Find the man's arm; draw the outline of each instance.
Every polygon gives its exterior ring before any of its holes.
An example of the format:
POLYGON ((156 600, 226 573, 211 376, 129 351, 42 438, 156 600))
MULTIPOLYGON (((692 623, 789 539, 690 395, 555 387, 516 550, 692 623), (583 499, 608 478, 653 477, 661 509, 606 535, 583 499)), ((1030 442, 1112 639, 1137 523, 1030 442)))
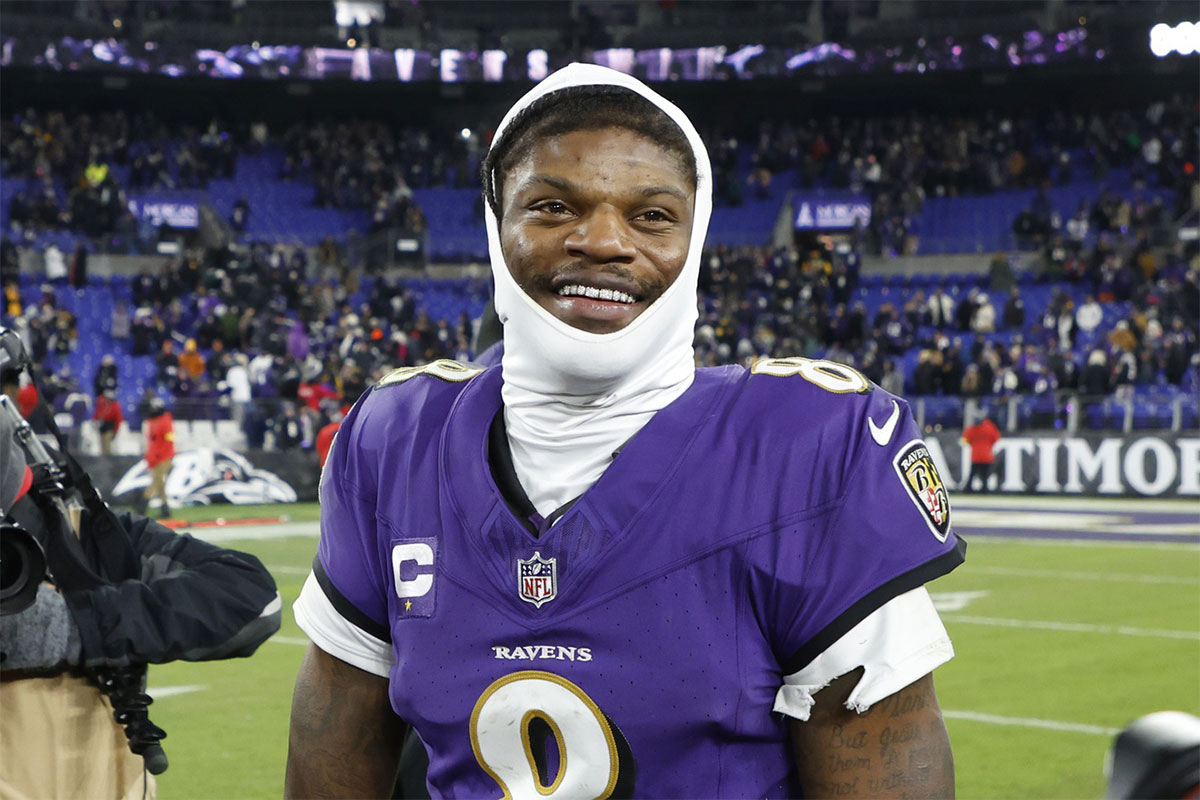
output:
POLYGON ((294 690, 284 793, 286 798, 390 798, 395 783, 402 742, 407 726, 392 710, 388 696, 388 680, 359 669, 328 654, 315 645, 310 645, 303 660, 294 690))
POLYGON ((815 703, 808 721, 792 720, 790 726, 794 758, 805 796, 827 798, 953 798, 955 793, 953 760, 948 735, 935 693, 931 673, 877 703, 861 715, 843 705, 862 674, 861 667, 835 680, 814 696, 815 703))

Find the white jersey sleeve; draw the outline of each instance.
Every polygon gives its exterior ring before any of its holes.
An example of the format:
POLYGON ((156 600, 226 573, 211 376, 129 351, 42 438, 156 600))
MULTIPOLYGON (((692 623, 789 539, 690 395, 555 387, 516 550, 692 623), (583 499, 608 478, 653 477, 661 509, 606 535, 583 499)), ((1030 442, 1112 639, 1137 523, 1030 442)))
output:
POLYGON ((382 677, 387 677, 394 662, 394 654, 391 644, 373 636, 341 615, 322 589, 315 575, 311 571, 293 608, 297 624, 318 647, 333 656, 360 669, 382 677))
POLYGON ((858 667, 864 667, 864 674, 847 700, 846 706, 860 712, 914 682, 951 659, 954 653, 949 637, 926 588, 922 586, 897 596, 873 612, 797 672, 786 676, 776 695, 774 711, 802 721, 809 719, 816 693, 837 678, 858 667))

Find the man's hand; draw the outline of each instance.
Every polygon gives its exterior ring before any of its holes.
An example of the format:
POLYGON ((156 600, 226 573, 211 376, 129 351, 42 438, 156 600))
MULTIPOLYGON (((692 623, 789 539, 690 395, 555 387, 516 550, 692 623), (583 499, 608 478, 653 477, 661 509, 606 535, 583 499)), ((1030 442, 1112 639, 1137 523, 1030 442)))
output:
POLYGON ((862 674, 861 667, 831 683, 815 695, 816 703, 807 722, 792 720, 790 727, 795 761, 805 796, 817 798, 954 798, 954 765, 948 736, 935 693, 931 674, 878 702, 861 715, 843 705, 862 674))
POLYGON ((294 691, 284 794, 286 798, 390 798, 394 787, 403 737, 407 726, 392 710, 388 696, 388 680, 356 668, 310 644, 301 666, 294 691))

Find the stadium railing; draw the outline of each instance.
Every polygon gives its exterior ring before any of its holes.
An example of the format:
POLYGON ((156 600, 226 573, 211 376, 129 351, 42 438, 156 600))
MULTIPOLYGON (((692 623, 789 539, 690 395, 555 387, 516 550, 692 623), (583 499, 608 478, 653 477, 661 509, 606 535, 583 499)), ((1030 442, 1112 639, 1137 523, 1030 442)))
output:
POLYGON ((1054 430, 1070 435, 1087 430, 1130 433, 1136 430, 1154 430, 1176 432, 1197 429, 1200 416, 1200 402, 1195 394, 1181 391, 1100 395, 1082 395, 1072 391, 1062 390, 1054 392, 981 397, 941 396, 914 397, 909 400, 918 426, 924 431, 967 427, 987 413, 1003 432, 1054 430))

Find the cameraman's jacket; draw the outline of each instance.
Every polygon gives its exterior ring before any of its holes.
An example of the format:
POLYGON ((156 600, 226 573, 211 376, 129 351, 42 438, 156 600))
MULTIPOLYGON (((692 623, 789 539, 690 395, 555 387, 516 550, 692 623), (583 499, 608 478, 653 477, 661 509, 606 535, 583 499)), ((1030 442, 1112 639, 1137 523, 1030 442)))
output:
MULTIPOLYGON (((280 627, 281 601, 271 575, 255 556, 218 547, 185 534, 177 534, 151 519, 120 512, 116 518, 128 536, 141 564, 141 579, 120 581, 86 591, 63 591, 64 597, 79 628, 84 666, 121 665, 137 662, 162 663, 180 659, 194 661, 248 656, 280 627)), ((85 513, 82 529, 86 531, 89 521, 85 513)))

